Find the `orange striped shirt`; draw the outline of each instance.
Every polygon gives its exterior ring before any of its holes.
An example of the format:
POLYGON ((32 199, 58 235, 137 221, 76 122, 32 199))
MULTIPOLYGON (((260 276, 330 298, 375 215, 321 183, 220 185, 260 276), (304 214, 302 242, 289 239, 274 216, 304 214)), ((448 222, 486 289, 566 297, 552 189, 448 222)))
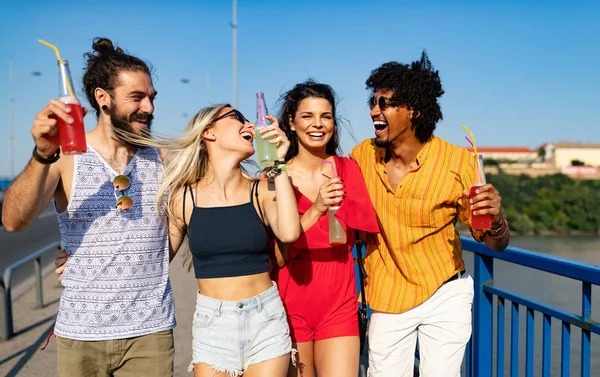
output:
POLYGON ((470 221, 469 201, 462 196, 464 189, 470 189, 475 178, 475 158, 464 148, 458 147, 434 136, 417 155, 418 167, 405 175, 395 190, 389 184, 385 171, 385 149, 376 147, 372 139, 366 140, 355 147, 349 156, 360 165, 380 225, 381 233, 370 236, 365 265, 368 274, 367 299, 372 309, 390 313, 402 313, 419 305, 429 298, 447 279, 464 268, 461 244, 455 225, 458 219, 468 225, 470 221))

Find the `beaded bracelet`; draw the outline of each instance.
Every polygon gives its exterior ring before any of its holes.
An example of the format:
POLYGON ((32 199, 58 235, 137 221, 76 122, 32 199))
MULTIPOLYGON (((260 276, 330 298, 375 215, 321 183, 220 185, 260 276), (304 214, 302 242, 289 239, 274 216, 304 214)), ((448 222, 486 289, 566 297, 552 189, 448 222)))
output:
POLYGON ((273 166, 267 169, 266 176, 268 179, 272 179, 283 172, 283 171, 287 171, 287 167, 285 165, 285 161, 281 161, 275 160, 273 166))
POLYGON ((495 233, 499 233, 502 229, 504 225, 505 219, 503 215, 500 215, 500 225, 495 229, 491 229, 491 231, 495 233))
POLYGON ((504 216, 501 216, 501 223, 500 227, 496 230, 496 229, 487 232, 490 238, 495 239, 502 239, 505 235, 508 229, 508 224, 504 216), (492 232, 496 234, 494 236, 492 232))

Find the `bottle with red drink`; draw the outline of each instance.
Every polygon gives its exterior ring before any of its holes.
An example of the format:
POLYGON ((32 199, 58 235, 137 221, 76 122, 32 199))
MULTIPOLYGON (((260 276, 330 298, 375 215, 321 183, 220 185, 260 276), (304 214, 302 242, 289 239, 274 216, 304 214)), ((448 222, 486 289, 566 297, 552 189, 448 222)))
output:
MULTIPOLYGON (((475 156, 476 158, 476 162, 475 166, 476 172, 475 176, 477 181, 471 188, 469 197, 472 198, 477 195, 476 190, 480 187, 486 184, 486 180, 484 170, 483 160, 483 156, 480 154, 475 156)), ((475 210, 472 210, 471 226, 473 230, 490 230, 492 221, 491 214, 479 215, 474 215, 475 210)), ((483 207, 481 208, 476 209, 478 210, 486 209, 490 207, 483 207)))
POLYGON ((75 94, 68 61, 64 60, 58 60, 59 76, 59 100, 68 106, 71 110, 69 114, 74 121, 70 124, 57 117, 56 118, 62 154, 78 154, 85 153, 87 149, 83 119, 83 114, 81 104, 75 94))

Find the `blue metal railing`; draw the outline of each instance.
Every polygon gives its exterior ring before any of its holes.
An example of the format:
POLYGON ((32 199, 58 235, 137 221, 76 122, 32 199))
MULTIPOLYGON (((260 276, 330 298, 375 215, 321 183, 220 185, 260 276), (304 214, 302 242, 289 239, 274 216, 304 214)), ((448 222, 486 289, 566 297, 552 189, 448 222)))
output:
POLYGON ((469 238, 461 237, 463 249, 474 253, 474 266, 473 275, 475 287, 475 293, 473 309, 473 337, 467 349, 466 362, 466 376, 493 377, 494 335, 494 312, 493 297, 497 297, 496 314, 496 377, 504 376, 505 316, 505 301, 511 301, 510 343, 510 376, 518 376, 519 368, 519 312, 522 307, 526 310, 525 321, 525 376, 534 377, 534 337, 535 333, 534 322, 536 313, 542 314, 542 377, 550 376, 551 354, 551 338, 552 318, 561 322, 561 339, 560 368, 562 377, 570 376, 571 328, 575 326, 581 329, 580 376, 590 377, 591 333, 600 334, 600 325, 591 320, 592 308, 591 299, 592 285, 600 285, 600 266, 553 256, 514 247, 510 247, 500 253, 493 251, 469 238), (567 312, 504 289, 494 286, 494 263, 495 259, 570 278, 581 282, 581 314, 567 312))
POLYGON ((4 190, 9 186, 13 179, 9 177, 4 176, 0 176, 0 190, 4 190))

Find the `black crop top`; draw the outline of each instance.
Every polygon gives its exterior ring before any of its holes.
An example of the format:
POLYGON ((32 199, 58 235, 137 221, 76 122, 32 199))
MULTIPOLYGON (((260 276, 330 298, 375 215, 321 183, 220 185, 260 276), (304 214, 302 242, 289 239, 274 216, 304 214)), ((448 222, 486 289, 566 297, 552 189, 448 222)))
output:
MULTIPOLYGON (((190 193, 194 207, 188 226, 189 245, 193 260, 193 264, 196 278, 216 278, 242 276, 261 273, 269 271, 268 236, 266 226, 257 213, 253 201, 253 193, 258 202, 258 180, 251 185, 249 202, 244 204, 224 207, 197 207, 191 187, 190 193)), ((185 197, 187 193, 188 185, 184 191, 184 212, 185 210, 185 197)), ((258 206, 260 212, 260 204, 258 206)))

